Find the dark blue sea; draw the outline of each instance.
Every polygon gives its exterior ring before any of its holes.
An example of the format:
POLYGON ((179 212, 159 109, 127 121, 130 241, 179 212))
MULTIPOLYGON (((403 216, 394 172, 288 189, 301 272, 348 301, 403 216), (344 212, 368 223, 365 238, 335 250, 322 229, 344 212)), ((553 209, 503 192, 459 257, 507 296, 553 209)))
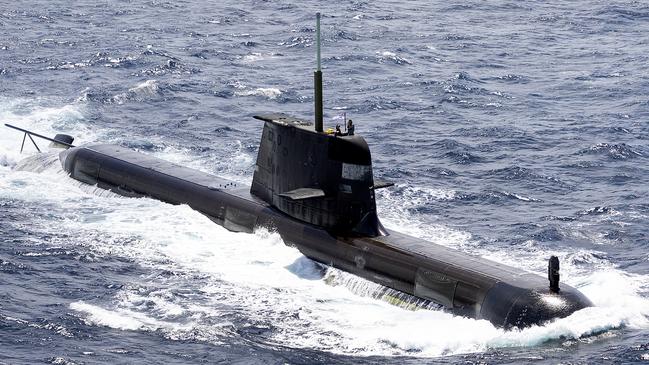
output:
POLYGON ((649 362, 649 4, 639 1, 252 1, 82 0, 78 1, 2 0, 0 6, 0 120, 48 135, 66 133, 76 137, 75 143, 111 142, 248 185, 251 181, 262 125, 253 115, 278 111, 312 120, 315 12, 322 12, 325 123, 328 128, 350 117, 372 148, 375 176, 397 183, 377 194, 379 214, 384 225, 458 250, 545 275, 550 254, 560 257, 562 281, 581 290, 597 305, 540 327, 506 331, 484 321, 452 316, 444 311, 407 306, 385 298, 385 288, 313 262, 284 244, 277 233, 261 230, 251 234, 229 232, 186 206, 174 206, 150 199, 124 198, 72 180, 63 172, 54 152, 39 155, 29 141, 20 155, 21 133, 0 128, 0 364, 128 364, 362 364, 573 364, 649 362))

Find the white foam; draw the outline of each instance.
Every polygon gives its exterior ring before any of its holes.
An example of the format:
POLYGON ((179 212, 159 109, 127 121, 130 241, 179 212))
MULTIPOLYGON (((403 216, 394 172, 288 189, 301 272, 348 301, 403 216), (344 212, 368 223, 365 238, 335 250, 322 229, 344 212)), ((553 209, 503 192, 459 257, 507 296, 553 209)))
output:
POLYGON ((131 100, 142 101, 153 98, 159 95, 160 91, 159 84, 157 80, 147 80, 131 88, 129 88, 127 92, 121 93, 113 96, 112 101, 118 104, 122 104, 127 102, 131 100))
POLYGON ((134 87, 129 89, 129 92, 132 92, 138 94, 150 95, 154 95, 158 93, 159 88, 158 84, 156 80, 148 80, 146 81, 141 83, 134 87))
MULTIPOLYGON (((73 135, 77 144, 80 141, 94 140, 96 136, 85 123, 86 105, 78 102, 67 104, 58 104, 50 100, 38 98, 33 99, 23 98, 9 98, 0 96, 0 118, 3 122, 47 136, 52 136, 58 133, 65 133, 73 135)), ((2 126, 2 133, 0 133, 0 166, 11 167, 24 157, 37 152, 29 138, 25 142, 24 151, 21 155, 20 150, 23 137, 23 133, 2 126)), ((34 137, 37 144, 42 150, 47 150, 48 142, 34 137)))
POLYGON ((442 224, 433 224, 423 221, 420 216, 413 214, 412 211, 420 208, 424 208, 438 201, 451 200, 456 198, 456 190, 421 187, 415 187, 405 184, 398 184, 393 188, 380 190, 377 194, 377 209, 382 222, 387 227, 428 240, 441 245, 452 247, 458 247, 470 241, 471 237, 469 232, 457 230, 442 224))
MULTIPOLYGON (((403 194, 406 199, 404 199, 407 207, 417 206, 437 200, 453 200, 457 195, 457 191, 450 189, 442 189, 423 187, 412 186, 407 184, 396 184, 395 187, 399 189, 403 190, 403 194)), ((389 199, 393 193, 388 189, 384 191, 385 199, 389 199)))
POLYGON ((125 309, 120 309, 110 310, 86 303, 82 301, 70 303, 70 308, 77 311, 86 313, 88 315, 85 318, 86 322, 93 324, 126 330, 147 330, 154 331, 160 329, 178 329, 178 323, 173 323, 161 321, 150 317, 142 313, 137 312, 125 309))
POLYGON ((234 95, 243 96, 259 96, 264 97, 271 100, 277 99, 282 93, 281 89, 275 88, 257 88, 253 89, 244 89, 236 91, 234 95))
MULTIPOLYGON (((250 172, 252 171, 255 161, 255 156, 248 151, 240 140, 229 140, 228 145, 232 151, 226 156, 214 156, 208 155, 198 156, 194 154, 192 150, 184 146, 166 145, 163 149, 150 153, 153 156, 187 167, 211 174, 215 174, 223 178, 242 184, 250 185, 252 177, 250 172)), ((164 145, 164 140, 156 138, 153 143, 157 145, 164 145)))
POLYGON ((398 55, 394 52, 388 51, 377 51, 376 53, 379 57, 379 61, 387 61, 385 60, 391 61, 398 64, 412 64, 409 60, 398 55))
MULTIPOLYGON (((319 349, 339 353, 365 355, 402 355, 435 356, 484 350, 491 348, 536 345, 561 338, 575 338, 622 326, 647 326, 639 309, 649 307, 632 287, 612 293, 609 286, 621 287, 625 278, 615 277, 592 282, 582 288, 586 294, 599 293, 603 298, 595 301, 600 307, 587 309, 543 327, 535 327, 519 331, 503 331, 486 322, 456 317, 439 311, 408 311, 368 297, 357 296, 345 287, 332 287, 319 280, 317 265, 305 260, 297 250, 284 245, 278 235, 262 230, 253 235, 228 232, 186 206, 172 206, 146 199, 123 199, 111 211, 99 213, 103 219, 81 220, 82 227, 109 239, 88 243, 110 250, 111 255, 122 255, 156 268, 167 267, 177 273, 195 272, 208 275, 208 279, 199 286, 205 297, 214 296, 214 307, 194 304, 190 301, 175 302, 172 296, 159 294, 135 295, 127 292, 119 296, 119 305, 132 311, 148 300, 156 304, 150 312, 164 316, 186 315, 195 318, 218 318, 221 293, 226 290, 230 299, 244 310, 253 322, 262 322, 279 329, 267 340, 284 345, 319 349), (126 246, 112 245, 109 238, 123 236, 140 238, 126 246), (619 306, 621 296, 628 305, 619 306)), ((125 325, 118 318, 112 326, 142 327, 141 322, 153 327, 156 322, 134 321, 135 324, 125 325)), ((190 332, 183 324, 173 329, 178 337, 190 332)), ((73 221, 74 226, 79 227, 79 221, 73 221)))
POLYGON ((263 54, 258 52, 254 52, 243 56, 243 58, 242 59, 244 63, 253 63, 277 57, 277 55, 273 53, 265 53, 263 54))
POLYGON ((253 53, 243 57, 243 61, 247 63, 250 63, 262 60, 265 58, 260 54, 262 53, 253 53))
POLYGON ((513 193, 509 193, 509 194, 517 199, 528 202, 536 202, 541 201, 535 198, 529 197, 513 193))

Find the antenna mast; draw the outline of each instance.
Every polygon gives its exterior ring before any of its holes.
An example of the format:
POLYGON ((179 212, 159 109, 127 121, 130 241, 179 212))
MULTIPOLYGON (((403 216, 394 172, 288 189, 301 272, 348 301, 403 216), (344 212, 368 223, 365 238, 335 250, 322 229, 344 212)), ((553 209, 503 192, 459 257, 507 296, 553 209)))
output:
POLYGON ((316 132, 323 132, 323 93, 321 63, 321 50, 320 27, 320 15, 319 11, 316 15, 316 41, 317 63, 317 68, 314 74, 314 91, 315 113, 315 128, 316 132))

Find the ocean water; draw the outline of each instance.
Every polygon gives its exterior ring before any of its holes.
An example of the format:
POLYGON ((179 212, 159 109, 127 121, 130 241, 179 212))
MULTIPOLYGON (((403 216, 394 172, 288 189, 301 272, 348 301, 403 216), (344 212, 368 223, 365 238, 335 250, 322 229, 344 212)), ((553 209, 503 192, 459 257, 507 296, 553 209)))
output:
POLYGON ((334 126, 345 112, 372 148, 376 176, 396 182, 376 195, 383 225, 444 245, 544 275, 549 255, 560 256, 563 281, 581 290, 597 305, 543 326, 505 332, 484 321, 456 317, 435 309, 399 307, 382 298, 385 288, 315 263, 285 245, 276 233, 260 230, 253 234, 231 233, 186 206, 174 206, 149 199, 124 198, 71 180, 61 169, 55 153, 37 154, 29 143, 20 155, 21 133, 0 128, 0 364, 156 363, 319 364, 526 363, 649 363, 649 167, 649 71, 649 5, 632 1, 472 1, 452 2, 406 1, 275 2, 101 1, 26 1, 0 3, 0 120, 45 134, 66 133, 76 136, 76 144, 107 141, 244 183, 250 183, 262 124, 251 116, 276 111, 311 119, 315 13, 322 12, 325 125, 334 126))

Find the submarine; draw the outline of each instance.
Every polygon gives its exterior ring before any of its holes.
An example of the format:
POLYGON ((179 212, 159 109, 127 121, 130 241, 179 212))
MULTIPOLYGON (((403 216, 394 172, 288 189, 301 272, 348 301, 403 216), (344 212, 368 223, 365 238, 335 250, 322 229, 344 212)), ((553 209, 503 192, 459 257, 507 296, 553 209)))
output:
POLYGON ((337 268, 374 282, 438 305, 453 314, 488 321, 500 328, 520 328, 543 324, 593 305, 589 299, 576 289, 560 282, 559 261, 556 256, 549 257, 547 278, 516 268, 465 253, 386 228, 381 223, 377 213, 375 191, 393 185, 374 178, 370 149, 363 137, 354 133, 341 134, 323 130, 322 72, 320 62, 320 14, 316 15, 317 68, 314 72, 314 122, 279 113, 254 116, 263 126, 251 187, 112 144, 93 144, 73 146, 73 137, 61 134, 51 138, 11 125, 6 126, 24 132, 22 151, 27 136, 36 145, 32 136, 47 140, 65 149, 58 154, 61 165, 71 178, 129 197, 149 197, 173 204, 186 204, 231 231, 250 233, 261 227, 278 232, 286 244, 295 247, 307 257, 322 264, 337 268))

